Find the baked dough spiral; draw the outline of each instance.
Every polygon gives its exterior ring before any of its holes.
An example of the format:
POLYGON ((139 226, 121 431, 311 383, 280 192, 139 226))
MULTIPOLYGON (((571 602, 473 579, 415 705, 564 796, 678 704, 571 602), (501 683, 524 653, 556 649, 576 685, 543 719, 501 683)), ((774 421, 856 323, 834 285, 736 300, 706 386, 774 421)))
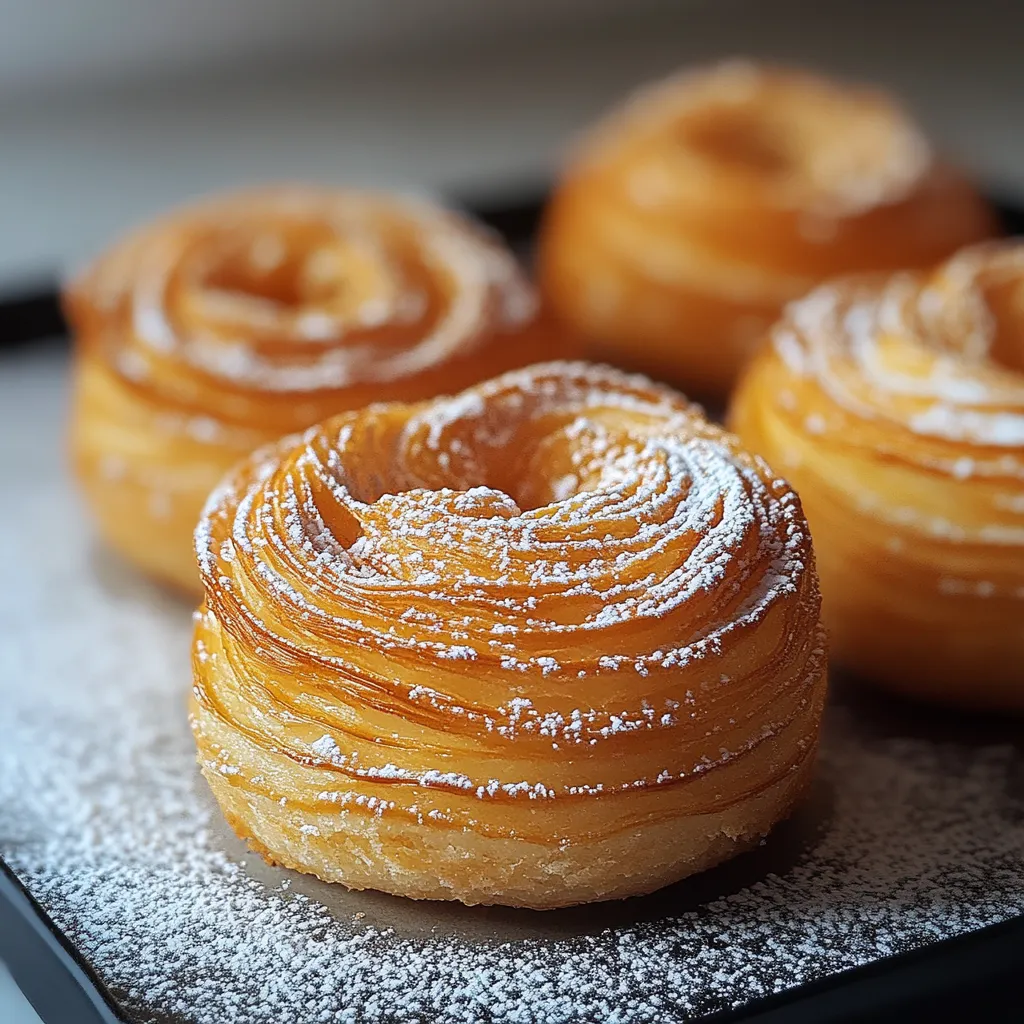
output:
POLYGON ((788 486, 679 396, 642 378, 584 364, 550 363, 515 371, 447 399, 346 413, 253 455, 211 496, 195 538, 206 598, 195 623, 192 722, 202 769, 229 823, 269 859, 329 880, 416 897, 546 908, 649 891, 722 860, 766 833, 802 793, 812 766, 827 679, 813 553, 798 499, 788 486))
POLYGON ((541 235, 539 262, 542 291, 555 312, 589 341, 598 357, 673 381, 692 393, 718 398, 726 394, 747 357, 787 303, 829 277, 851 272, 926 267, 995 232, 992 215, 969 184, 933 157, 921 132, 889 98, 875 91, 840 84, 810 74, 734 61, 673 77, 640 93, 595 129, 570 159, 551 203, 541 235))
POLYGON ((506 249, 466 219, 424 204, 388 196, 281 186, 227 196, 171 213, 118 244, 69 286, 64 302, 77 341, 77 373, 72 431, 73 458, 85 493, 106 540, 137 564, 164 580, 195 591, 198 587, 191 540, 204 500, 231 465, 254 448, 334 414, 375 401, 416 400, 461 389, 504 370, 560 354, 559 341, 537 318, 535 297, 506 249))
POLYGON ((743 441, 766 458, 798 488, 813 531, 833 652, 843 665, 895 689, 958 704, 1024 710, 1024 245, 991 243, 962 252, 932 273, 899 274, 886 279, 855 279, 827 285, 792 306, 748 371, 736 394, 730 420, 743 441))

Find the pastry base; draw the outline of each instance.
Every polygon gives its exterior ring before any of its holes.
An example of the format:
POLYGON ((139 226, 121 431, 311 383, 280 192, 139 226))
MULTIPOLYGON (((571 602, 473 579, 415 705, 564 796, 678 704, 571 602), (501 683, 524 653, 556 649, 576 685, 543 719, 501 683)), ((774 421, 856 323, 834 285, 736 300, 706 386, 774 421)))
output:
POLYGON ((291 810, 270 799, 231 784, 230 777, 207 769, 202 770, 224 815, 233 830, 267 861, 355 889, 372 889, 415 899, 456 900, 468 905, 501 905, 542 910, 642 895, 708 869, 756 845, 780 821, 787 818, 809 785, 815 759, 812 751, 793 771, 766 789, 721 811, 662 821, 636 830, 562 848, 507 838, 488 838, 467 831, 428 829, 414 823, 337 810, 319 815, 291 810))

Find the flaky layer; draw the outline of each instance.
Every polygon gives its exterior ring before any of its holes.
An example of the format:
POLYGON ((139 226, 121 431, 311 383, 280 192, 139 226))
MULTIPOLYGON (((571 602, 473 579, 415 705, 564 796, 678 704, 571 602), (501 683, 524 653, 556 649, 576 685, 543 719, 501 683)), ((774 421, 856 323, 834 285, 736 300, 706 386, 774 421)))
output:
POLYGON ((961 246, 993 234, 991 215, 967 183, 934 159, 918 129, 887 97, 873 91, 841 85, 807 74, 733 62, 672 78, 639 94, 599 126, 570 159, 549 210, 541 238, 540 279, 550 305, 604 357, 665 376, 700 394, 724 396, 754 346, 786 303, 835 273, 929 266, 961 246))
POLYGON ((990 245, 964 251, 932 274, 902 274, 886 279, 857 279, 826 286, 793 306, 739 387, 731 422, 744 441, 765 456, 797 486, 813 530, 834 654, 851 668, 900 689, 958 703, 1024 709, 1024 246, 990 245))
POLYGON ((549 907, 650 889, 706 865, 769 826, 801 789, 815 745, 826 680, 813 555, 798 501, 788 487, 674 393, 635 377, 581 364, 546 364, 506 375, 449 399, 348 413, 254 455, 211 497, 195 540, 207 599, 196 625, 194 727, 204 769, 234 825, 276 859, 347 883, 415 895, 549 907), (618 859, 640 839, 659 843, 631 865, 618 859))
POLYGON ((119 243, 70 286, 64 299, 77 343, 78 368, 72 439, 76 466, 101 527, 110 542, 151 572, 192 589, 197 588, 190 538, 206 496, 227 469, 255 447, 341 411, 384 400, 416 400, 455 390, 495 373, 559 353, 560 340, 537 320, 535 299, 507 251, 464 219, 431 207, 390 197, 295 188, 281 188, 226 197, 173 213, 119 243))

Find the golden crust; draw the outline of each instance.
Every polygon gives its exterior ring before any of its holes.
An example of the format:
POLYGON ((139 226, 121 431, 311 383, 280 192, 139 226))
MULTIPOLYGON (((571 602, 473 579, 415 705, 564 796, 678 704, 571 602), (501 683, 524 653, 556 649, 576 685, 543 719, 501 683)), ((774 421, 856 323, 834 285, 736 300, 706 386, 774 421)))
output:
POLYGON ((64 302, 77 342, 77 369, 71 440, 75 467, 101 531, 112 545, 151 574, 194 592, 198 587, 190 537, 206 497, 230 466, 258 446, 338 412, 375 401, 417 400, 466 386, 503 370, 570 351, 536 314, 536 300, 509 253, 472 223, 439 209, 387 196, 284 187, 224 197, 172 213, 119 243, 68 287, 64 302))
POLYGON ((785 305, 828 277, 856 271, 925 267, 994 232, 993 216, 968 183, 932 157, 918 129, 886 96, 803 73, 732 62, 667 80, 639 94, 600 125, 570 159, 549 208, 541 236, 539 262, 542 291, 556 314, 588 340, 597 356, 674 381, 693 393, 724 397, 756 343, 785 305))
POLYGON ((265 796, 251 794, 214 770, 204 772, 229 825, 268 863, 304 872, 351 888, 380 890, 414 899, 457 900, 468 905, 506 905, 542 910, 645 894, 712 867, 757 845, 778 822, 786 818, 807 788, 814 766, 813 749, 803 763, 761 792, 753 794, 724 809, 654 822, 641 830, 622 832, 589 842, 561 847, 512 838, 484 837, 465 829, 454 838, 443 829, 425 829, 416 822, 332 813, 315 815, 300 809, 291 811, 265 796))
POLYGON ((1024 710, 1024 318, 1024 246, 993 243, 963 251, 933 273, 841 281, 825 286, 792 307, 740 383, 730 421, 744 442, 788 476, 798 488, 813 531, 833 652, 840 662, 864 676, 904 692, 962 705, 1024 710))
POLYGON ((193 722, 202 769, 232 826, 272 860, 332 880, 417 897, 546 908, 649 891, 723 859, 767 832, 804 790, 813 759, 825 690, 825 654, 813 557, 799 502, 788 486, 679 396, 642 378, 582 364, 553 363, 513 372, 448 399, 412 405, 381 405, 345 415, 258 452, 236 469, 211 498, 195 537, 206 600, 195 623, 193 722))

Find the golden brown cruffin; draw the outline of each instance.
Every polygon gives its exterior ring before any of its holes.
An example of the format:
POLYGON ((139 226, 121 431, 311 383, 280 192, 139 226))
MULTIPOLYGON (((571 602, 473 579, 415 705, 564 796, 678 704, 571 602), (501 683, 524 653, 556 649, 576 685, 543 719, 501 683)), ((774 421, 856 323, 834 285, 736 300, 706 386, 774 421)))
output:
POLYGON ((792 808, 811 774, 827 680, 814 558, 799 501, 787 485, 676 393, 611 369, 553 362, 515 371, 449 398, 418 404, 379 405, 342 415, 254 454, 211 496, 195 538, 206 599, 196 616, 192 723, 203 772, 230 825, 269 860, 330 880, 415 897, 545 908, 647 892, 719 862, 758 840, 792 808))
POLYGON ((906 693, 962 705, 1024 710, 1024 244, 990 244, 965 250, 933 272, 847 280, 825 286, 792 307, 740 384, 730 418, 742 441, 771 461, 798 488, 813 531, 833 651, 840 662, 859 674, 906 693))
POLYGON ((260 445, 337 413, 375 401, 416 400, 459 389, 501 371, 570 351, 536 314, 536 299, 508 252, 480 227, 455 214, 398 197, 298 187, 282 187, 229 195, 173 212, 119 243, 68 287, 64 302, 78 345, 72 436, 74 466, 105 540, 137 565, 180 587, 198 590, 191 536, 205 500, 231 465, 260 445))
POLYGON ((571 157, 556 190, 541 233, 539 269, 542 293, 562 320, 588 339, 595 355, 624 366, 644 370, 712 398, 724 397, 755 345, 788 302, 838 273, 930 266, 964 245, 994 235, 992 213, 966 181, 931 155, 927 141, 905 113, 883 94, 806 73, 734 61, 670 78, 638 94, 598 126, 571 157))

